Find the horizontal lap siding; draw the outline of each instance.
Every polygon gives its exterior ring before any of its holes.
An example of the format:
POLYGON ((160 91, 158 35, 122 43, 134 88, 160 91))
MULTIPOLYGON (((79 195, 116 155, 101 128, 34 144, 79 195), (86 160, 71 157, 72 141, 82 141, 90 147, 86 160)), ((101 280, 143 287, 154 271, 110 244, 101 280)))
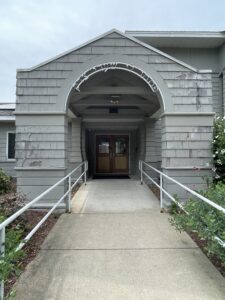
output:
MULTIPOLYGON (((116 33, 113 33, 82 48, 46 64, 30 72, 17 72, 17 111, 30 111, 51 112, 57 109, 56 100, 60 89, 76 67, 92 58, 107 54, 118 54, 127 55, 148 64, 158 72, 171 92, 175 112, 207 112, 212 111, 212 103, 217 110, 220 98, 217 98, 218 82, 213 78, 213 92, 211 74, 203 74, 197 73, 150 49, 144 47, 116 33)), ((62 116, 47 116, 47 119, 31 116, 30 119, 23 116, 17 116, 17 146, 18 166, 23 167, 47 167, 70 168, 81 161, 81 148, 80 125, 73 122, 69 131, 62 116)), ((179 167, 188 166, 192 167, 196 165, 205 166, 210 160, 211 121, 208 117, 199 119, 195 118, 187 119, 181 117, 182 121, 177 123, 177 119, 173 117, 173 121, 163 124, 161 133, 161 126, 157 123, 149 125, 146 129, 146 139, 144 133, 140 138, 141 142, 145 140, 145 147, 140 148, 140 154, 146 155, 146 160, 152 163, 161 164, 161 137, 162 141, 162 166, 167 167, 179 167)), ((46 181, 33 171, 36 177, 34 185, 38 187, 35 193, 40 191, 53 181, 46 181)), ((32 180, 20 177, 19 186, 29 193, 32 189, 32 180)), ((184 177, 191 178, 190 174, 184 177)), ((64 103, 67 99, 61 99, 64 103)))
POLYGON ((65 133, 67 130, 67 124, 63 116, 53 116, 17 116, 16 122, 17 126, 16 131, 17 132, 16 139, 16 157, 18 160, 17 167, 64 167, 65 165, 66 152, 65 141, 66 137, 65 133))
MULTIPOLYGON (((157 168, 161 168, 161 122, 160 120, 154 121, 156 120, 151 120, 153 121, 146 122, 146 127, 145 152, 145 161, 153 165, 157 168)), ((156 175, 155 173, 154 176, 156 175)))
POLYGON ((212 91, 213 107, 213 111, 220 115, 223 114, 223 109, 222 92, 222 78, 218 76, 220 75, 217 73, 213 73, 212 76, 212 91))
MULTIPOLYGON (((162 118, 162 166, 163 172, 178 181, 195 190, 204 189, 206 188, 206 183, 204 177, 207 176, 211 178, 212 174, 210 168, 210 162, 212 159, 211 145, 212 137, 212 133, 213 115, 204 116, 198 115, 181 116, 169 115, 162 118)), ((180 202, 181 201, 186 201, 190 196, 190 194, 167 179, 164 179, 164 188, 172 195, 176 194, 180 202)), ((165 195, 164 200, 167 206, 171 202, 165 195)))
MULTIPOLYGON (((209 169, 201 169, 203 170, 195 169, 190 170, 184 169, 178 169, 170 170, 164 169, 164 173, 175 179, 191 189, 197 191, 206 189, 206 182, 205 178, 211 178, 212 176, 212 171, 209 169)), ((186 201, 187 199, 191 197, 191 194, 174 183, 168 180, 169 179, 164 179, 164 188, 172 195, 176 195, 178 198, 180 202, 186 201)), ((164 197, 165 201, 169 205, 170 201, 165 195, 164 197)))
POLYGON ((212 134, 212 130, 213 116, 174 116, 166 116, 163 118, 162 141, 162 164, 164 168, 171 167, 189 167, 191 168, 195 166, 198 167, 209 167, 209 163, 212 158, 211 148, 212 134))
POLYGON ((68 157, 69 169, 71 170, 77 166, 82 161, 81 152, 81 125, 80 120, 75 120, 73 119, 71 124, 71 128, 70 135, 68 139, 70 140, 69 143, 70 147, 69 148, 68 157))
MULTIPOLYGON (((37 170, 17 170, 17 190, 22 193, 26 195, 26 199, 29 201, 33 199, 46 190, 65 176, 65 170, 50 170, 44 169, 46 170, 35 169, 37 170)), ((35 207, 44 207, 54 204, 64 192, 64 184, 62 183, 51 192, 46 195, 46 196, 35 205, 35 207)), ((64 203, 61 204, 64 205, 64 203)))
POLYGON ((49 111, 53 110, 55 100, 60 88, 63 84, 65 79, 69 76, 71 71, 79 64, 87 61, 96 56, 107 54, 120 54, 132 56, 149 64, 161 75, 171 92, 174 102, 174 108, 176 112, 183 111, 191 112, 196 111, 203 112, 212 110, 212 83, 210 74, 197 74, 189 70, 185 67, 158 53, 144 47, 116 33, 113 33, 82 48, 57 59, 31 72, 26 72, 27 78, 24 73, 18 73, 17 92, 19 105, 17 109, 21 111, 26 110, 34 110, 49 111), (182 101, 177 100, 177 97, 182 99, 182 101))

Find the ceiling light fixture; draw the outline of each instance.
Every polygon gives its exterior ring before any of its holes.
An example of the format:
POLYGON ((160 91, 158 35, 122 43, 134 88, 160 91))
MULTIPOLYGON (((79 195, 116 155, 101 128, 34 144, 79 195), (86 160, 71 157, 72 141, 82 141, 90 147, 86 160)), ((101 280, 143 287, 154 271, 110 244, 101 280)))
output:
POLYGON ((110 103, 113 104, 119 104, 120 100, 119 102, 119 98, 122 96, 120 95, 110 95, 110 103))
POLYGON ((111 99, 110 102, 112 104, 119 104, 119 100, 115 100, 111 99))

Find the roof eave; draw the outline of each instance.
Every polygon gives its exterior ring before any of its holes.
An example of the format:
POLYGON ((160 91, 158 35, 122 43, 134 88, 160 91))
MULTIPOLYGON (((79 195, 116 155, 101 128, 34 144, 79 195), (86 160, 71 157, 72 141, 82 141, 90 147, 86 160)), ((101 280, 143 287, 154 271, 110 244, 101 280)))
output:
POLYGON ((147 37, 179 37, 198 38, 225 38, 225 32, 223 31, 128 31, 130 30, 124 32, 128 35, 131 35, 147 37))

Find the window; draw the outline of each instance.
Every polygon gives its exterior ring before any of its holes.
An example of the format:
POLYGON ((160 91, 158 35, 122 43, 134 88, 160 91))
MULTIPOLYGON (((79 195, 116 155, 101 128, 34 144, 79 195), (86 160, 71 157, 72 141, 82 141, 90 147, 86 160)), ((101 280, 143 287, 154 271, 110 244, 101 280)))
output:
POLYGON ((15 133, 13 132, 8 132, 7 135, 7 159, 15 159, 15 133))

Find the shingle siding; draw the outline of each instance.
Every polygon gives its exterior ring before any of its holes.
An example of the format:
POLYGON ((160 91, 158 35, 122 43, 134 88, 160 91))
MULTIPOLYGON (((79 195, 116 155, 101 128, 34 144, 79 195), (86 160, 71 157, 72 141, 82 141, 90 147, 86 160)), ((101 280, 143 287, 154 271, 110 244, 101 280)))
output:
MULTIPOLYGON (((70 170, 84 158, 84 147, 82 143, 83 130, 79 120, 72 120, 69 124, 66 116, 52 114, 57 111, 60 113, 57 100, 64 104, 66 100, 58 97, 60 91, 73 71, 83 63, 87 62, 94 58, 107 54, 118 54, 132 58, 148 65, 157 72, 172 96, 171 98, 173 110, 178 116, 162 116, 162 121, 149 120, 137 131, 132 131, 130 137, 133 147, 130 152, 131 160, 131 169, 137 169, 138 158, 142 158, 158 167, 162 167, 168 174, 173 174, 172 168, 180 169, 186 166, 191 167, 196 166, 205 167, 210 160, 210 142, 212 135, 212 115, 201 115, 202 114, 220 110, 220 82, 217 75, 209 73, 199 73, 153 50, 147 48, 116 33, 112 33, 100 39, 37 68, 32 71, 23 71, 17 73, 17 112, 22 114, 17 116, 17 143, 18 175, 18 186, 30 196, 44 190, 51 182, 52 168, 58 169, 57 176, 61 176, 70 170), (41 168, 46 168, 49 180, 42 179, 40 174, 42 174, 41 168), (186 117, 178 115, 182 112, 187 113, 201 114, 186 117), (30 193, 33 181, 35 186, 34 193, 30 193), (33 179, 29 179, 27 184, 24 178, 28 179, 30 174, 33 179), (23 111, 32 114, 23 116, 23 111), (34 112, 40 112, 40 115, 35 115, 34 112), (34 167, 33 171, 27 170, 34 167), (135 145, 138 140, 139 145, 135 145), (135 153, 137 147, 136 158, 135 153)), ((193 184, 199 180, 198 176, 192 180, 191 173, 182 173, 182 178, 193 184)), ((55 197, 51 196, 48 201, 52 201, 55 197)), ((59 190, 63 192, 63 187, 59 190)))

